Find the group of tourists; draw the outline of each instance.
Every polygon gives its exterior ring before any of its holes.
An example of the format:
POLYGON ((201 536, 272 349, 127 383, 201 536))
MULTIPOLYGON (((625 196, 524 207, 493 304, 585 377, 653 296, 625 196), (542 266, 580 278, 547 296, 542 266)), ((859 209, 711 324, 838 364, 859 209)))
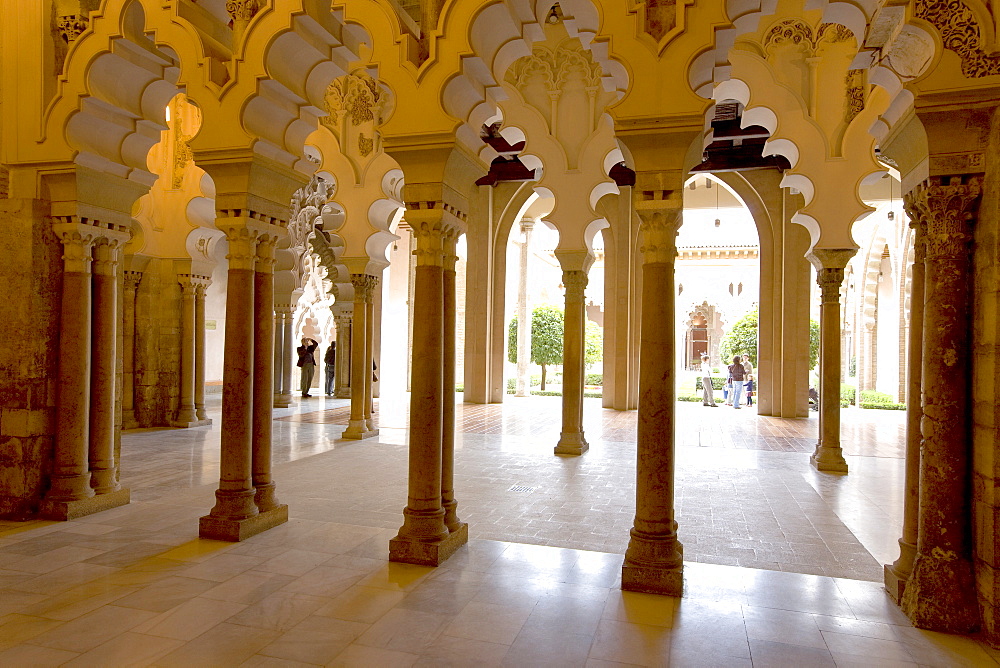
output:
MULTIPOLYGON (((740 409, 745 395, 747 406, 752 406, 754 393, 753 368, 748 356, 735 355, 733 359, 733 363, 727 367, 728 377, 723 389, 725 405, 732 406, 736 409, 740 409)), ((703 406, 717 407, 714 396, 713 371, 707 354, 702 354, 701 368, 703 397, 703 406)))

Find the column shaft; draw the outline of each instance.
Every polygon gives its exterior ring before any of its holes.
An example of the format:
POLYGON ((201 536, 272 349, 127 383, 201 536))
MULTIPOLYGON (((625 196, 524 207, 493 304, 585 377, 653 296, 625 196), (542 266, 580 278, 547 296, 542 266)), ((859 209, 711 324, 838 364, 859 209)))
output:
POLYGON ((123 328, 123 341, 122 418, 122 429, 129 429, 137 427, 134 410, 135 384, 134 364, 135 356, 135 305, 137 289, 142 276, 141 272, 126 271, 124 279, 123 328))
POLYGON ((343 439, 362 439, 369 435, 365 414, 368 402, 367 392, 370 388, 372 369, 367 349, 368 339, 368 321, 367 295, 370 291, 370 276, 363 274, 351 274, 355 292, 353 318, 354 331, 357 335, 352 337, 350 354, 352 359, 351 370, 351 410, 348 426, 342 434, 343 439))
POLYGON ((339 316, 338 327, 338 350, 337 363, 338 367, 335 376, 336 390, 334 395, 338 398, 351 398, 353 335, 353 314, 339 316))
POLYGON ((280 407, 288 407, 291 403, 291 398, 293 390, 292 385, 293 353, 297 345, 292 334, 294 311, 293 307, 281 309, 282 344, 280 354, 282 359, 281 388, 278 405, 280 407))
POLYGON ((89 466, 89 432, 91 357, 91 250, 93 239, 79 234, 68 233, 60 235, 64 248, 64 269, 61 301, 58 388, 58 415, 52 482, 45 501, 54 502, 75 501, 93 496, 89 466))
POLYGON ((283 393, 283 356, 282 352, 285 345, 283 334, 283 314, 276 306, 274 320, 274 342, 273 361, 274 395, 273 401, 275 407, 285 407, 282 403, 280 398, 283 393))
POLYGON ((175 420, 175 426, 190 426, 197 421, 194 400, 195 378, 195 334, 196 286, 189 275, 181 279, 182 294, 181 301, 181 339, 179 404, 175 420))
POLYGON ((455 392, 456 378, 456 294, 455 247, 456 237, 449 236, 445 244, 444 269, 442 277, 443 297, 442 301, 443 311, 442 359, 443 363, 442 444, 442 467, 441 494, 442 506, 445 512, 444 522, 450 532, 455 532, 462 527, 457 514, 457 503, 454 490, 454 468, 456 400, 455 392))
POLYGON ((531 347, 530 332, 532 316, 528 301, 528 272, 530 239, 534 223, 529 220, 522 220, 521 225, 521 230, 523 237, 520 250, 520 270, 518 284, 517 327, 517 374, 515 390, 515 395, 521 397, 530 396, 530 377, 529 368, 531 357, 531 347))
POLYGON ((205 330, 205 292, 209 281, 205 280, 197 286, 195 298, 195 317, 194 334, 195 348, 194 355, 195 359, 194 370, 194 401, 197 420, 204 425, 211 424, 211 420, 207 418, 207 413, 205 407, 205 373, 206 353, 205 330))
POLYGON ((258 244, 256 268, 254 275, 253 403, 252 428, 253 435, 252 448, 252 477, 255 490, 255 504, 261 513, 275 509, 279 504, 275 496, 275 485, 272 479, 272 446, 273 372, 274 346, 273 335, 275 322, 273 301, 273 241, 268 240, 258 244))
POLYGON ((559 442, 555 448, 555 454, 564 455, 582 455, 590 446, 584 436, 582 424, 583 404, 585 325, 586 320, 584 294, 587 283, 587 276, 585 271, 563 271, 563 281, 565 288, 564 340, 563 348, 562 429, 559 442))
POLYGON ((116 271, 118 247, 115 241, 106 241, 94 246, 93 307, 92 362, 90 383, 89 464, 91 475, 91 485, 97 494, 106 494, 121 489, 118 482, 114 450, 115 436, 115 400, 117 300, 117 282, 116 271))
POLYGON ((908 341, 907 415, 904 485, 903 526, 899 541, 900 555, 893 564, 884 566, 884 581, 888 592, 897 604, 901 602, 907 580, 911 574, 916 553, 918 536, 920 457, 920 422, 922 415, 921 401, 923 325, 925 286, 925 227, 915 220, 910 223, 914 231, 914 261, 911 272, 909 337, 908 341))
POLYGON ((642 296, 640 330, 640 357, 637 447, 636 512, 622 571, 622 589, 679 596, 683 586, 683 548, 677 537, 677 524, 674 518, 675 445, 674 440, 675 395, 674 260, 676 254, 675 241, 679 212, 668 209, 666 213, 646 214, 643 218, 643 237, 642 296))
POLYGON ((373 293, 379 284, 378 278, 372 277, 373 281, 366 300, 365 338, 366 342, 365 346, 366 358, 365 368, 371 371, 365 374, 364 409, 365 430, 373 436, 378 434, 373 418, 373 404, 374 392, 373 388, 374 376, 376 372, 374 360, 374 338, 375 322, 373 293))
POLYGON ((843 456, 840 439, 841 332, 840 323, 840 292, 844 277, 844 266, 855 251, 840 249, 836 250, 817 250, 811 251, 819 263, 828 262, 836 254, 838 266, 817 266, 817 282, 821 289, 820 356, 820 433, 816 449, 810 461, 818 471, 848 473, 848 465, 843 456))
POLYGON ((925 294, 923 330, 922 378, 933 379, 933 386, 922 394, 920 482, 917 554, 903 595, 902 608, 916 626, 942 632, 969 633, 979 626, 979 612, 972 558, 972 491, 970 468, 971 438, 968 407, 971 403, 971 272, 972 217, 977 209, 982 177, 930 179, 910 193, 909 204, 926 228, 925 294))

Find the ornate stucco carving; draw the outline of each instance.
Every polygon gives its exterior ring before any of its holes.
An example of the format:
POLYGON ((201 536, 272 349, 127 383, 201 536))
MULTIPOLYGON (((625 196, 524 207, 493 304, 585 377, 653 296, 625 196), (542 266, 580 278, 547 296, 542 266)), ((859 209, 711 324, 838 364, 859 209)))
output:
POLYGON ((343 151, 358 167, 375 153, 381 151, 381 140, 377 128, 383 123, 382 112, 386 102, 385 93, 375 79, 362 72, 341 77, 331 82, 327 89, 324 100, 328 115, 321 119, 321 123, 329 129, 337 139, 343 151))
POLYGON ((226 5, 226 10, 233 20, 246 22, 253 18, 259 10, 258 0, 227 0, 226 5))
POLYGON ((72 42, 83 32, 87 29, 89 22, 87 16, 81 15, 67 15, 57 17, 56 22, 56 29, 57 33, 64 43, 68 43, 72 42))
POLYGON ((916 0, 914 4, 914 16, 925 20, 934 25, 940 33, 944 47, 956 53, 962 61, 962 73, 970 79, 1000 74, 1000 55, 988 55, 983 48, 980 26, 973 11, 961 0, 916 0))
POLYGON ((790 44, 805 46, 812 56, 823 43, 840 43, 847 42, 855 38, 853 32, 843 25, 834 23, 822 23, 815 30, 807 23, 801 19, 795 18, 790 18, 779 21, 766 34, 763 45, 766 49, 790 44))
POLYGON ((858 69, 853 69, 848 71, 846 78, 846 87, 847 91, 845 117, 849 124, 864 108, 867 90, 866 81, 866 70, 858 69))

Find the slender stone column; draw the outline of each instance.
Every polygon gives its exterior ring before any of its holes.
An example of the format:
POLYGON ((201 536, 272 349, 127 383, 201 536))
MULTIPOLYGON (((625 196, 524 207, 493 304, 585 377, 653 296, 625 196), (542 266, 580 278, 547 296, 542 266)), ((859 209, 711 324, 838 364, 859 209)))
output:
POLYGON ((206 354, 205 331, 205 292, 211 281, 206 277, 200 277, 201 279, 196 287, 195 302, 195 369, 194 400, 197 419, 201 425, 210 425, 212 421, 207 416, 205 405, 205 374, 206 354))
POLYGON ((910 308, 910 320, 908 346, 909 366, 907 384, 907 417, 904 486, 903 526, 902 535, 899 540, 900 554, 895 563, 884 565, 884 582, 888 593, 898 605, 901 601, 907 580, 912 572, 913 562, 916 555, 918 537, 920 454, 922 405, 921 404, 923 325, 925 286, 925 241, 926 227, 919 219, 907 202, 908 213, 911 217, 910 227, 914 230, 914 260, 911 273, 910 308))
POLYGON ((456 379, 456 343, 457 307, 456 288, 457 234, 450 234, 444 238, 443 273, 443 393, 442 416, 442 483, 441 492, 442 506, 445 512, 444 522, 450 532, 461 531, 466 525, 460 522, 457 513, 457 504, 454 491, 454 468, 456 397, 455 389, 456 379))
POLYGON ((530 381, 529 368, 531 356, 531 342, 530 338, 531 318, 531 312, 528 301, 528 273, 530 240, 534 224, 531 219, 521 220, 520 227, 523 237, 520 250, 520 270, 518 286, 517 329, 517 375, 515 396, 522 397, 530 396, 530 381))
POLYGON ((255 493, 254 501, 260 513, 277 512, 284 513, 281 522, 287 521, 287 506, 279 503, 275 495, 275 484, 272 478, 272 419, 273 407, 274 309, 273 280, 275 236, 261 237, 257 245, 254 276, 253 381, 252 450, 252 476, 255 493))
POLYGON ((374 423, 373 416, 373 402, 374 392, 373 388, 374 364, 374 338, 375 326, 374 303, 374 293, 379 284, 379 278, 372 276, 371 288, 367 294, 365 304, 366 309, 365 332, 366 346, 365 344, 366 358, 365 368, 372 371, 364 375, 365 382, 364 397, 364 417, 367 436, 375 436, 379 433, 374 423))
POLYGON ((58 416, 53 471, 50 488, 46 494, 41 514, 48 516, 58 515, 58 504, 86 499, 94 495, 88 461, 91 358, 91 250, 96 239, 95 234, 74 223, 57 223, 52 226, 63 245, 64 272, 61 298, 58 391, 58 416))
POLYGON ((982 176, 963 177, 934 177, 911 191, 908 202, 919 221, 926 225, 925 299, 923 329, 922 376, 934 382, 923 395, 923 402, 917 554, 902 600, 902 609, 916 626, 941 632, 967 633, 977 629, 980 620, 972 558, 972 491, 970 467, 971 438, 968 407, 971 403, 971 262, 972 226, 981 192, 982 176))
POLYGON ((285 344, 283 336, 283 315, 279 307, 275 306, 273 344, 274 342, 273 359, 273 366, 274 390, 273 405, 275 408, 282 407, 287 407, 281 402, 283 373, 283 351, 285 344))
POLYGON ((351 278, 355 293, 354 300, 353 323, 356 336, 352 336, 350 353, 352 358, 351 367, 351 412, 348 425, 341 437, 347 439, 362 439, 372 435, 368 430, 365 414, 367 408, 372 374, 371 362, 368 352, 368 310, 367 305, 371 298, 371 292, 377 279, 366 274, 352 274, 351 278))
POLYGON ((115 394, 117 323, 117 280, 116 271, 120 244, 118 240, 104 239, 93 247, 93 327, 91 353, 92 366, 90 382, 89 465, 91 476, 90 484, 97 495, 106 494, 119 490, 114 448, 115 438, 115 394))
POLYGON ((195 357, 196 281, 189 275, 183 275, 178 277, 182 289, 181 304, 181 327, 180 384, 179 403, 173 426, 182 427, 196 426, 197 420, 194 398, 195 378, 195 357))
POLYGON ((348 314, 335 315, 337 330, 337 339, 338 345, 337 366, 335 374, 335 398, 349 398, 351 394, 351 388, 350 384, 351 374, 352 328, 352 315, 348 314))
POLYGON ((261 232, 244 219, 220 218, 216 225, 225 232, 229 243, 223 388, 220 473, 220 484, 215 494, 217 500, 209 515, 200 518, 200 537, 239 541, 273 526, 269 514, 261 518, 255 500, 255 491, 252 480, 252 422, 254 362, 255 260, 257 242, 261 232))
POLYGON ((674 516, 675 445, 674 439, 675 391, 674 265, 676 254, 675 238, 681 221, 680 206, 676 208, 638 210, 641 217, 642 286, 636 491, 636 513, 622 569, 622 588, 626 590, 680 596, 683 588, 683 547, 677 537, 677 525, 674 516))
POLYGON ((554 450, 556 455, 581 455, 589 449, 589 444, 585 438, 582 425, 583 406, 585 323, 586 318, 584 293, 588 280, 586 272, 582 271, 563 271, 563 283, 565 288, 564 341, 563 345, 562 430, 559 441, 554 450))
POLYGON ((275 355, 280 355, 281 361, 280 383, 281 389, 275 397, 274 407, 290 407, 293 390, 292 385, 293 354, 297 344, 293 338, 292 333, 294 314, 295 309, 294 305, 282 305, 275 308, 276 314, 280 318, 281 336, 281 346, 275 355))
POLYGON ((848 466, 843 456, 840 439, 841 340, 840 313, 840 294, 846 265, 857 249, 813 249, 807 257, 817 269, 817 282, 821 290, 820 325, 820 432, 816 449, 810 460, 818 471, 848 473, 848 466))
POLYGON ((135 271, 124 271, 123 335, 123 343, 122 424, 122 429, 130 429, 138 427, 134 412, 135 382, 134 362, 135 358, 135 306, 137 289, 143 273, 135 271))
POLYGON ((467 526, 462 525, 454 532, 450 532, 445 524, 445 510, 442 506, 442 484, 444 376, 444 241, 450 233, 442 220, 443 212, 439 210, 420 210, 406 215, 418 244, 415 253, 417 260, 414 287, 414 312, 419 314, 420 325, 413 328, 408 501, 403 511, 404 521, 397 536, 390 541, 390 561, 437 566, 467 541, 467 526))

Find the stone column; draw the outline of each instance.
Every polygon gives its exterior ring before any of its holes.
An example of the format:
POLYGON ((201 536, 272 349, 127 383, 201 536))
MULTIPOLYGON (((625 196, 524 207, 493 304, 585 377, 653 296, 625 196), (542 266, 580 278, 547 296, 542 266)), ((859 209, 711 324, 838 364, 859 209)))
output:
POLYGON ((926 226, 920 222, 916 210, 907 203, 907 209, 911 219, 910 227, 914 230, 914 259, 911 275, 908 352, 909 364, 906 395, 907 399, 907 416, 904 487, 903 526, 902 535, 899 540, 900 554, 895 563, 884 565, 884 580, 887 592, 897 604, 901 602, 907 580, 912 572, 913 562, 916 555, 918 537, 920 454, 922 407, 921 403, 923 324, 925 288, 925 242, 926 226))
POLYGON ((89 442, 89 466, 91 474, 90 483, 96 494, 101 495, 118 491, 117 468, 114 449, 115 439, 115 406, 117 319, 117 270, 120 241, 111 239, 103 239, 93 247, 93 324, 91 354, 89 442))
POLYGON ((640 329, 640 355, 636 491, 636 513, 622 569, 622 588, 626 590, 680 596, 683 588, 683 547, 677 537, 677 524, 674 518, 675 445, 674 439, 675 389, 674 265, 676 254, 675 238, 681 221, 680 206, 674 208, 641 210, 642 294, 640 329))
POLYGON ((584 292, 588 281, 586 272, 574 270, 568 271, 563 270, 563 282, 565 289, 564 339, 563 347, 562 430, 559 441, 554 450, 556 455, 581 455, 590 447, 585 438, 582 425, 583 405, 585 324, 586 318, 584 292))
POLYGON ((196 287, 195 302, 195 325, 194 329, 195 341, 195 369, 194 400, 197 419, 201 425, 210 425, 212 421, 207 416, 205 405, 205 374, 206 354, 205 331, 205 294, 210 282, 209 277, 201 277, 196 287))
POLYGON ((137 289, 143 273, 136 271, 124 271, 123 335, 123 343, 122 420, 122 429, 131 429, 139 426, 135 418, 134 408, 135 388, 135 374, 134 370, 135 356, 135 306, 137 289))
POLYGON ((521 221, 520 228, 523 237, 520 250, 520 270, 518 286, 517 329, 517 372, 515 396, 523 397, 530 396, 530 381, 529 368, 531 356, 531 342, 530 338, 531 316, 528 300, 528 272, 530 240, 534 224, 532 220, 526 219, 521 221))
MULTIPOLYGON (((217 226, 225 232, 229 243, 223 388, 221 438, 220 483, 215 495, 217 500, 209 515, 200 518, 200 537, 239 542, 274 525, 281 519, 270 513, 259 513, 255 500, 255 491, 252 480, 252 423, 254 362, 255 260, 257 242, 262 233, 251 221, 238 216, 218 219, 217 226)), ((252 211, 246 217, 252 220, 252 211)))
POLYGON ((178 276, 182 291, 181 302, 181 326, 180 371, 179 375, 180 383, 179 401, 177 413, 171 424, 176 427, 188 427, 198 425, 194 400, 195 374, 195 355, 196 283, 189 274, 178 276))
POLYGON ((282 407, 286 407, 282 402, 281 398, 282 394, 283 366, 283 350, 285 346, 284 338, 283 321, 284 316, 279 307, 275 305, 273 344, 274 342, 273 359, 272 363, 273 365, 274 391, 273 404, 274 408, 282 407))
POLYGON ((442 506, 442 484, 444 376, 444 260, 445 240, 451 233, 442 220, 443 212, 439 209, 408 211, 407 218, 417 242, 416 256, 417 262, 414 284, 414 312, 419 314, 420 326, 413 328, 412 372, 411 387, 408 502, 403 511, 404 521, 397 536, 390 541, 390 561, 437 566, 467 541, 467 526, 461 524, 457 531, 451 533, 445 523, 445 510, 442 506))
POLYGON ((254 277, 253 378, 252 453, 252 478, 255 491, 254 501, 260 513, 284 514, 281 522, 287 521, 287 506, 279 503, 275 496, 275 484, 272 478, 272 419, 273 407, 274 309, 273 280, 275 236, 261 237, 257 245, 254 277))
POLYGON ((981 192, 981 176, 964 177, 933 177, 913 190, 907 200, 920 223, 926 225, 925 295, 923 328, 922 377, 933 381, 923 394, 923 402, 917 554, 902 599, 902 609, 919 628, 952 633, 969 633, 977 628, 980 622, 972 558, 972 492, 970 468, 971 438, 968 407, 971 403, 971 252, 973 219, 981 192))
POLYGON ((456 345, 457 305, 456 288, 457 234, 451 234, 444 238, 443 273, 443 333, 442 337, 443 353, 442 453, 442 471, 441 492, 442 506, 445 512, 444 523, 450 532, 461 531, 466 525, 460 522, 457 513, 457 504, 454 491, 454 468, 456 397, 455 389, 456 381, 456 345))
POLYGON ((353 319, 354 335, 351 341, 351 412, 348 425, 341 438, 358 440, 372 435, 368 430, 365 414, 368 404, 368 392, 370 392, 372 368, 368 350, 368 310, 367 306, 371 298, 371 292, 377 279, 366 274, 352 274, 351 278, 354 289, 354 302, 353 319))
POLYGON ((857 249, 813 249, 807 257, 817 269, 817 282, 821 291, 820 324, 820 360, 819 364, 820 388, 820 431, 816 449, 810 460, 818 471, 848 473, 848 466, 842 452, 840 438, 841 329, 840 324, 840 294, 846 265, 857 249))
POLYGON ((367 293, 365 303, 366 312, 365 325, 365 346, 366 358, 365 367, 368 371, 364 376, 365 383, 364 396, 364 417, 367 436, 375 436, 379 433, 374 423, 373 416, 373 403, 374 393, 373 389, 375 325, 374 294, 379 285, 378 277, 371 276, 371 287, 367 293))
POLYGON ((352 330, 352 316, 348 314, 341 314, 336 316, 338 350, 335 375, 335 398, 349 398, 351 394, 350 378, 351 370, 352 330))
POLYGON ((46 494, 42 509, 42 516, 66 519, 61 511, 66 504, 94 497, 89 466, 89 433, 91 357, 91 252, 96 238, 95 234, 74 223, 57 223, 52 226, 63 245, 64 270, 63 274, 60 318, 58 390, 58 416, 51 487, 46 494))
POLYGON ((281 348, 275 353, 281 358, 280 387, 280 393, 275 395, 274 407, 290 407, 293 392, 292 383, 292 370, 295 366, 293 356, 297 343, 294 339, 292 333, 294 313, 295 309, 294 305, 283 305, 275 307, 276 314, 280 318, 281 336, 281 348))

